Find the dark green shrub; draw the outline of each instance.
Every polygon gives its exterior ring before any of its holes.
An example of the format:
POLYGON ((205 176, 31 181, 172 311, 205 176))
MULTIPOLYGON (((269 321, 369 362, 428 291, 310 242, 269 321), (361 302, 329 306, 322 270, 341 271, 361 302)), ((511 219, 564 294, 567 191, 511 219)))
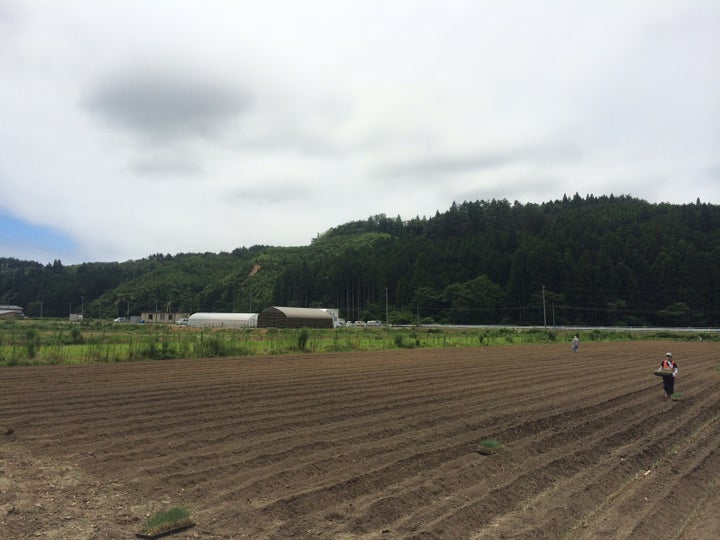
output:
POLYGON ((299 331, 297 342, 297 347, 299 351, 306 351, 309 339, 309 332, 307 328, 304 328, 299 331))
POLYGON ((160 344, 153 342, 147 344, 143 352, 143 354, 146 358, 156 360, 164 360, 176 358, 177 356, 175 348, 169 342, 162 342, 160 344))
POLYGON ((228 356, 228 348, 226 343, 221 335, 217 334, 216 335, 206 336, 202 336, 201 340, 198 347, 198 352, 197 356, 202 357, 221 357, 228 356))
POLYGON ((84 344, 85 340, 79 327, 75 326, 71 328, 70 344, 84 344))
POLYGON ((33 359, 37 356, 37 350, 40 344, 40 337, 39 333, 36 329, 32 328, 26 331, 25 339, 25 346, 28 358, 33 359))
POLYGON ((403 334, 397 334, 394 338, 394 342, 397 348, 405 348, 410 349, 414 348, 419 347, 419 339, 413 340, 407 336, 403 334))

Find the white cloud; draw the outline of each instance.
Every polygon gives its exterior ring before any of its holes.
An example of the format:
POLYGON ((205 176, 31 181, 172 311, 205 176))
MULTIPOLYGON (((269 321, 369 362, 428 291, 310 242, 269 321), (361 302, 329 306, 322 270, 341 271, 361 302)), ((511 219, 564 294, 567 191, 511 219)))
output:
POLYGON ((236 2, 155 1, 45 2, 8 1, 0 7, 0 209, 28 223, 50 227, 76 241, 78 251, 47 255, 68 262, 138 258, 157 252, 218 251, 256 244, 301 245, 331 226, 381 213, 409 219, 447 209, 453 201, 496 198, 540 202, 572 194, 629 194, 652 201, 720 203, 717 149, 720 142, 720 71, 715 51, 720 49, 720 6, 705 0, 670 0, 663 2, 473 2, 288 1, 236 2))

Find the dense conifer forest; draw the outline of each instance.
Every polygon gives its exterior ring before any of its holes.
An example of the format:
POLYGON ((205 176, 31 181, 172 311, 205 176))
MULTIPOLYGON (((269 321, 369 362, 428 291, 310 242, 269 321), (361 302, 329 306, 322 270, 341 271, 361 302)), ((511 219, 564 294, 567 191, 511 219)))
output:
POLYGON ((575 196, 540 204, 522 204, 505 200, 462 202, 435 216, 406 220, 379 215, 331 228, 304 247, 255 246, 222 253, 155 254, 140 260, 63 265, 60 259, 49 265, 0 257, 0 304, 21 305, 28 317, 60 317, 82 312, 85 319, 107 318, 153 310, 184 311, 258 312, 269 306, 338 307, 342 318, 409 323, 629 326, 719 326, 720 313, 720 206, 699 202, 684 205, 654 204, 627 196, 575 196))

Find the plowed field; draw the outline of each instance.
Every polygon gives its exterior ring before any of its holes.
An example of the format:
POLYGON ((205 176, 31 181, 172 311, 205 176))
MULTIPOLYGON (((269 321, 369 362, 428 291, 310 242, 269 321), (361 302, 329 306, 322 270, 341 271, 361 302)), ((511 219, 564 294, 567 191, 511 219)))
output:
POLYGON ((189 510, 197 526, 171 538, 475 539, 484 538, 648 538, 717 539, 720 532, 720 345, 700 342, 584 343, 575 355, 566 344, 177 361, 81 366, 20 367, 0 369, 0 534, 1 538, 133 539, 143 519, 154 512, 179 505, 189 510), (664 400, 660 379, 651 373, 669 348, 681 368, 676 390, 684 395, 683 401, 664 400), (503 442, 500 453, 485 456, 476 450, 485 438, 503 442))

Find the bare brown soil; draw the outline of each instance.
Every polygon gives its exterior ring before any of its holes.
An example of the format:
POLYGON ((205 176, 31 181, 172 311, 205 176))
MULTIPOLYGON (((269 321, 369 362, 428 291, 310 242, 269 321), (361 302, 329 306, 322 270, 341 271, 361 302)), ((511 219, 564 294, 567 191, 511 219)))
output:
POLYGON ((316 355, 0 369, 0 534, 1 538, 84 539, 134 539, 142 521, 153 512, 179 505, 189 510, 197 525, 170 538, 475 539, 485 538, 652 539, 717 539, 720 532, 720 345, 708 343, 628 342, 583 345, 575 355, 568 344, 316 355), (676 390, 684 394, 683 401, 664 400, 660 379, 651 374, 669 347, 681 367, 676 390), (488 456, 477 451, 481 441, 491 438, 503 441, 502 451, 488 456))

